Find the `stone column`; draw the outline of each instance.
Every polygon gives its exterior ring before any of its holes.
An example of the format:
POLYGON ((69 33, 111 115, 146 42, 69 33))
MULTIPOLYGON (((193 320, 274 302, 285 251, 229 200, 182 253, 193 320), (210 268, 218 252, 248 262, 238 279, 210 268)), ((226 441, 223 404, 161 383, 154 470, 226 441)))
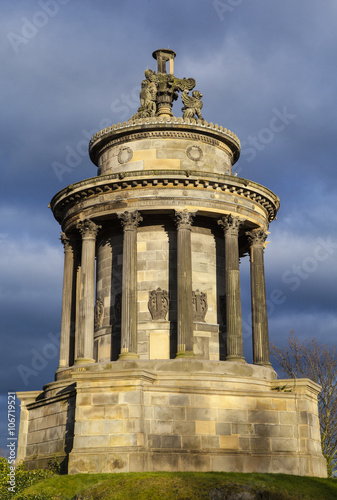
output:
POLYGON ((95 257, 96 237, 98 230, 102 227, 87 219, 77 224, 77 228, 80 232, 82 236, 81 274, 81 278, 79 310, 79 323, 76 358, 75 363, 92 363, 96 361, 93 358, 94 330, 94 314, 95 292, 95 257))
POLYGON ((225 279, 226 285, 226 337, 227 355, 226 360, 244 360, 243 353, 242 324, 239 262, 239 252, 238 237, 239 229, 242 223, 239 218, 228 214, 217 222, 224 229, 225 245, 225 271, 226 275, 225 279))
POLYGON ((65 233, 61 233, 61 240, 64 247, 64 266, 63 285, 62 308, 61 325, 60 348, 59 366, 58 370, 65 367, 68 367, 70 363, 70 343, 72 324, 72 315, 73 295, 77 293, 73 288, 74 264, 74 256, 72 243, 65 233))
POLYGON ((122 300, 121 323, 121 352, 118 359, 134 359, 140 357, 137 353, 137 228, 139 224, 143 219, 138 211, 130 212, 126 211, 118 216, 123 226, 124 235, 123 240, 123 259, 122 282, 122 300))
POLYGON ((267 234, 263 229, 257 229, 246 233, 250 244, 250 259, 251 281, 251 295, 252 317, 253 351, 253 363, 261 365, 270 365, 268 325, 265 283, 264 262, 264 246, 267 234))
POLYGON ((177 227, 177 357, 194 357, 193 346, 193 320, 192 297, 192 278, 191 227, 194 214, 187 211, 176 211, 175 216, 177 227))

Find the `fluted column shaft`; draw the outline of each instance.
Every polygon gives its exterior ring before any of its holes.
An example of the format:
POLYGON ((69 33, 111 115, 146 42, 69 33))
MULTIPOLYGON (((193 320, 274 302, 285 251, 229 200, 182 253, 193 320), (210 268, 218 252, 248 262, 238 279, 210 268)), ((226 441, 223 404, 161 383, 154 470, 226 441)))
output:
POLYGON ((238 236, 240 227, 242 223, 239 218, 229 215, 219 220, 218 223, 224 230, 225 245, 225 264, 226 302, 226 339, 227 355, 226 360, 244 360, 243 353, 242 324, 241 298, 240 287, 239 254, 238 236))
POLYGON ((176 212, 177 236, 177 352, 177 357, 194 357, 193 348, 193 321, 192 298, 192 276, 191 229, 193 214, 186 211, 181 212, 176 212))
POLYGON ((70 341, 72 325, 72 316, 73 294, 77 292, 73 288, 74 262, 74 257, 72 243, 65 233, 62 233, 60 238, 64 246, 64 266, 63 285, 62 306, 61 327, 60 346, 59 369, 69 366, 70 358, 70 341))
POLYGON ((130 212, 126 211, 118 216, 123 226, 124 235, 123 240, 122 302, 121 321, 121 352, 119 356, 120 359, 129 359, 138 358, 137 349, 137 228, 142 219, 141 215, 138 211, 130 212))
POLYGON ((253 342, 253 363, 263 365, 270 365, 268 324, 264 265, 264 243, 268 234, 264 230, 261 229, 247 232, 250 247, 250 261, 251 283, 252 328, 253 342))
POLYGON ((98 230, 102 227, 97 225, 89 219, 77 223, 77 227, 82 236, 81 274, 80 296, 79 309, 79 325, 77 343, 76 363, 85 363, 94 362, 93 355, 94 333, 94 314, 95 292, 95 259, 96 237, 98 230))

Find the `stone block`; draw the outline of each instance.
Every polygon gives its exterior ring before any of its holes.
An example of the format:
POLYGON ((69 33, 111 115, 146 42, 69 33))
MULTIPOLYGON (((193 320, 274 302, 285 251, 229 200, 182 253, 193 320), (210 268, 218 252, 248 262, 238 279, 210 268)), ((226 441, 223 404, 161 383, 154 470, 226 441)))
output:
POLYGON ((196 421, 195 423, 196 429, 195 431, 197 435, 215 435, 215 422, 209 421, 196 421))
POLYGON ((140 404, 141 402, 141 391, 127 391, 129 392, 125 392, 122 396, 124 403, 133 404, 140 404))
POLYGON ((148 439, 148 446, 151 450, 151 448, 157 449, 161 448, 161 435, 153 434, 148 434, 147 441, 148 439))
POLYGON ((240 449, 239 442, 239 436, 220 436, 219 439, 219 445, 221 449, 235 450, 239 450, 240 449))
POLYGON ((82 436, 75 436, 74 439, 74 448, 77 449, 85 448, 90 449, 94 449, 94 448, 107 446, 107 440, 108 440, 107 436, 103 435, 99 435, 91 436, 86 435, 82 436))
POLYGON ((202 435, 201 438, 201 445, 202 449, 219 449, 219 436, 206 436, 202 435))
POLYGON ((135 421, 131 421, 125 420, 127 421, 121 420, 112 420, 108 421, 104 421, 103 426, 103 433, 106 434, 120 434, 124 432, 124 430, 127 432, 124 428, 125 424, 128 422, 133 422, 135 421))
POLYGON ((154 394, 151 395, 151 400, 150 400, 152 405, 158 405, 167 406, 168 404, 168 395, 154 394))
POLYGON ((251 446, 251 451, 254 452, 269 452, 271 449, 271 439, 266 437, 252 437, 250 438, 251 446))
POLYGON ((280 439, 278 438, 272 438, 271 442, 272 446, 272 451, 279 452, 297 452, 298 450, 298 441, 297 439, 285 438, 280 439))
MULTIPOLYGON (((122 446, 137 446, 137 435, 135 434, 123 434, 121 435, 115 435, 117 436, 111 435, 109 438, 109 442, 108 446, 117 446, 115 447, 122 446)), ((107 446, 107 443, 105 439, 105 446, 107 446)))
POLYGON ((185 421, 181 420, 177 420, 179 421, 174 421, 172 422, 173 426, 172 430, 173 434, 178 434, 183 436, 194 435, 195 435, 196 431, 195 433, 196 423, 194 422, 185 421))
MULTIPOLYGON (((183 407, 155 407, 154 410, 154 417, 155 419, 166 420, 185 420, 185 408, 183 407)), ((188 408, 187 411, 189 410, 188 408)))
POLYGON ((150 331, 150 359, 170 359, 170 335, 169 331, 150 331))
POLYGON ((181 448, 181 436, 173 435, 163 435, 162 438, 162 448, 181 448))
MULTIPOLYGON (((278 412, 270 411, 265 411, 259 410, 261 411, 250 411, 248 417, 248 422, 251 423, 264 423, 269 424, 273 423, 278 424, 279 422, 279 414, 278 412)), ((289 422, 285 422, 283 423, 287 423, 289 422)))
POLYGON ((169 398, 169 405, 176 406, 190 406, 190 396, 185 394, 180 394, 176 395, 170 395, 169 398))
POLYGON ((182 448, 187 450, 194 449, 201 449, 201 436, 182 436, 182 448))
POLYGON ((229 472, 235 472, 243 470, 243 457, 239 455, 217 455, 215 454, 211 456, 211 470, 216 472, 220 472, 224 471, 229 472))
POLYGON ((279 413, 280 417, 280 423, 283 424, 289 424, 296 425, 298 422, 298 416, 297 412, 282 412, 282 411, 279 413))
POLYGON ((233 434, 244 435, 252 435, 256 433, 256 429, 255 429, 253 424, 240 424, 232 423, 232 432, 233 434))
POLYGON ((294 431, 297 427, 290 425, 267 424, 255 424, 254 426, 255 432, 257 436, 270 437, 275 437, 290 438, 294 437, 294 431))
POLYGON ((187 408, 186 411, 186 416, 187 420, 199 420, 203 421, 210 420, 216 420, 216 410, 211 408, 187 408))
POLYGON ((152 420, 154 421, 151 421, 151 432, 154 434, 171 434, 172 432, 172 421, 171 421, 152 420))
MULTIPOLYGON (((248 421, 248 411, 246 410, 223 409, 222 409, 218 409, 218 420, 219 422, 230 423, 242 423, 246 424, 248 421)), ((260 412, 255 412, 258 413, 260 412)))
POLYGON ((78 406, 82 406, 82 405, 86 406, 89 405, 89 407, 92 403, 91 398, 91 394, 79 393, 76 398, 76 405, 78 406))
POLYGON ((92 404, 95 405, 114 405, 118 403, 118 394, 117 392, 115 393, 97 393, 92 394, 92 404))
POLYGON ((292 474, 299 475, 300 473, 299 461, 299 457, 278 455, 277 457, 271 457, 271 468, 270 472, 277 474, 281 473, 284 474, 292 474))
POLYGON ((149 470, 154 471, 175 471, 179 470, 179 460, 180 456, 176 453, 156 453, 150 455, 148 461, 149 466, 149 470))
POLYGON ((186 471, 196 471, 194 470, 203 471, 208 471, 212 470, 211 467, 211 457, 206 455, 200 454, 181 454, 179 457, 179 470, 186 471))
MULTIPOLYGON (((232 427, 233 424, 228 423, 216 422, 215 425, 215 433, 218 435, 228 436, 229 435, 232 433, 232 427)), ((233 432, 233 433, 237 433, 235 432, 233 432)))

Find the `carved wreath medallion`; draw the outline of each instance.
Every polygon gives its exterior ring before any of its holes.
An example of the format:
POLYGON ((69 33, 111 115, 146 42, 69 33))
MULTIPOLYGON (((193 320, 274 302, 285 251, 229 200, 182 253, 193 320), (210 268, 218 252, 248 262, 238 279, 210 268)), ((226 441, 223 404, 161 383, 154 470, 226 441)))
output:
POLYGON ((203 151, 202 150, 199 146, 195 145, 191 145, 193 146, 189 146, 186 151, 187 156, 190 160, 197 161, 201 160, 203 155, 203 151))
POLYGON ((118 153, 118 162, 121 164, 127 163, 127 162, 131 161, 131 160, 133 156, 133 152, 131 148, 129 147, 121 147, 118 153))

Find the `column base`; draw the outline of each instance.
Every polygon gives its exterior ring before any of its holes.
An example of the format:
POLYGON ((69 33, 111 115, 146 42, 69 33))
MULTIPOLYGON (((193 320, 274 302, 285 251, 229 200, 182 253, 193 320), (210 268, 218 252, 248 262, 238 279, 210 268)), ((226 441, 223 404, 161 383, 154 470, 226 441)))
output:
POLYGON ((254 366, 255 365, 261 366, 272 367, 272 364, 269 362, 253 362, 254 366))
POLYGON ((80 357, 75 360, 74 365, 85 364, 97 363, 96 362, 96 360, 92 358, 90 358, 80 357))
POLYGON ((63 366, 59 365, 55 373, 58 373, 70 367, 68 366, 63 366))
POLYGON ((176 354, 176 358, 194 358, 196 357, 194 352, 192 351, 180 351, 176 354))
POLYGON ((237 361, 241 362, 246 363, 246 361, 244 357, 234 355, 230 355, 226 357, 226 361, 237 361))
POLYGON ((123 352, 119 354, 119 356, 118 360, 130 360, 139 359, 139 354, 130 352, 123 352))

